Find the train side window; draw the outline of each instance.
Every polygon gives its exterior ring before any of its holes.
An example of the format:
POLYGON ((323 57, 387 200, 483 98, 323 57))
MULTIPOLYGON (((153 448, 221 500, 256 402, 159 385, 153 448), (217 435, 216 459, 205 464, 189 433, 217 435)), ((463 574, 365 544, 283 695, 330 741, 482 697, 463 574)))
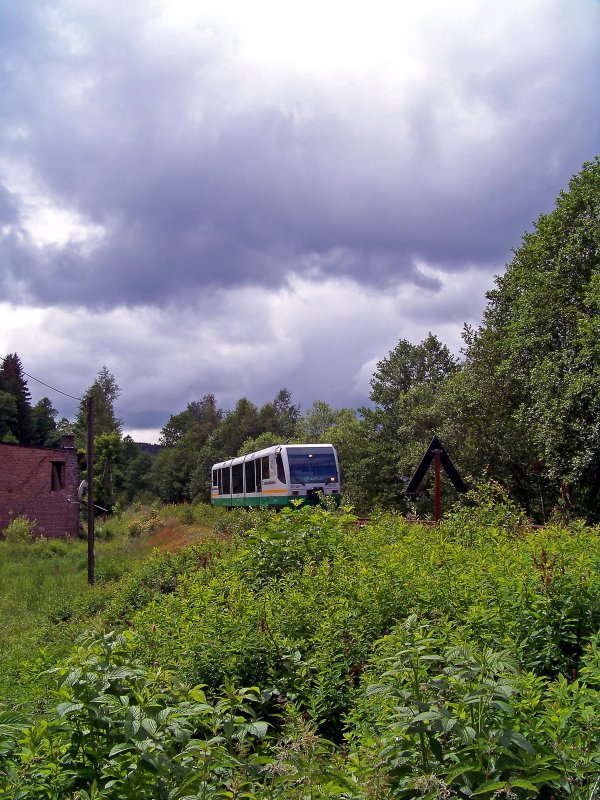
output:
POLYGON ((245 461, 245 489, 246 493, 250 493, 255 492, 255 463, 253 460, 245 461))
POLYGON ((262 479, 264 480, 270 478, 269 457, 267 456, 261 458, 262 466, 262 479))
POLYGON ((243 494, 243 463, 232 465, 232 494, 243 494))
POLYGON ((223 494, 227 495, 230 494, 230 467, 226 467, 222 469, 222 472, 223 494))
POLYGON ((285 473, 284 468, 283 461, 281 453, 277 453, 276 458, 277 475, 278 481, 282 483, 286 483, 285 473))
POLYGON ((256 488, 256 492, 262 492, 261 469, 261 459, 259 458, 254 461, 255 467, 256 488))

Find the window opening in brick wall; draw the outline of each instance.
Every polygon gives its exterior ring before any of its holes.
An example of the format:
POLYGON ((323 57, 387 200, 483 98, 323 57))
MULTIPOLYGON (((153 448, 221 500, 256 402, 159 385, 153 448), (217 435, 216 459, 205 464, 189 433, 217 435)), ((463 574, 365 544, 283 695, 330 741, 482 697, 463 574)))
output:
POLYGON ((62 491, 65 487, 65 462, 51 462, 51 491, 62 491))

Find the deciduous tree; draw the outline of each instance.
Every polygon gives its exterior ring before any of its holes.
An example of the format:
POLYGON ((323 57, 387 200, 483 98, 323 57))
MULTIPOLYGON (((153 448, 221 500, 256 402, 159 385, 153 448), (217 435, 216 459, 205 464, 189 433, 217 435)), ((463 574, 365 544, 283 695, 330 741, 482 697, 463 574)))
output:
POLYGON ((58 412, 53 407, 49 398, 44 397, 33 406, 32 411, 32 443, 40 446, 55 447, 60 445, 60 434, 57 429, 56 418, 58 412))
POLYGON ((115 416, 114 404, 121 392, 115 378, 105 365, 103 366, 98 375, 81 400, 74 426, 77 445, 84 448, 87 438, 87 416, 88 412, 87 405, 90 394, 94 399, 94 429, 95 435, 116 433, 120 436, 122 428, 122 421, 115 416))
POLYGON ((495 468, 530 509, 540 514, 556 503, 572 504, 576 512, 600 516, 600 399, 600 158, 596 158, 571 179, 568 191, 561 192, 551 213, 540 216, 531 233, 526 233, 504 275, 496 279, 496 288, 488 294, 488 304, 481 327, 467 338, 466 375, 472 406, 467 416, 472 419, 477 414, 494 442, 495 468))

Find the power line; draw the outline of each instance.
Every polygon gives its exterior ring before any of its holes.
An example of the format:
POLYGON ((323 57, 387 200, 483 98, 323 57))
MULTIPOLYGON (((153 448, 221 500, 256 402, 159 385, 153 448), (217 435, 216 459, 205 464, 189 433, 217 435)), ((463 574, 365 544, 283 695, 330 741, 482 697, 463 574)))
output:
POLYGON ((60 390, 29 374, 23 371, 23 374, 32 379, 52 390, 70 398, 76 400, 82 400, 82 397, 76 397, 60 390))

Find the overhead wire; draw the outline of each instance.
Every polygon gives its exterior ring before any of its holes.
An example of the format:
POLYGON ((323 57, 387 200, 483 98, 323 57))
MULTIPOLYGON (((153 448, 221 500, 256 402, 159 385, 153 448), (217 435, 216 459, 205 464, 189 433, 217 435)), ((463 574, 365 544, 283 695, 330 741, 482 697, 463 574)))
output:
POLYGON ((23 371, 23 374, 32 379, 52 390, 70 398, 79 401, 85 398, 74 396, 54 387, 27 373, 23 371))

